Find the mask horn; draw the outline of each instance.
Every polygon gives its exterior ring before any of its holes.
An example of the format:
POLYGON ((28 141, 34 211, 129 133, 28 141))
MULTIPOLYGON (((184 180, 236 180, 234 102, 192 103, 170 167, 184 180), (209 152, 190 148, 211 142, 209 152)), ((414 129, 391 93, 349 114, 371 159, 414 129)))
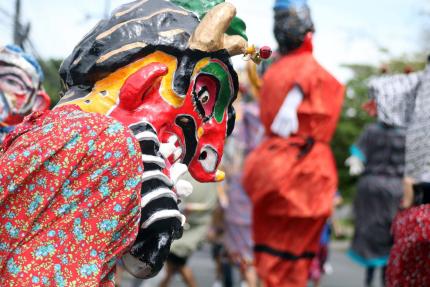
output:
POLYGON ((228 52, 230 56, 233 56, 246 54, 247 50, 248 43, 247 42, 243 37, 236 35, 231 36, 227 35, 225 35, 224 40, 224 47, 228 52))
POLYGON ((228 3, 223 3, 216 6, 207 13, 202 20, 195 30, 189 41, 189 48, 191 49, 204 51, 208 52, 212 52, 224 49, 224 33, 228 28, 232 20, 236 14, 236 8, 232 4, 228 3))

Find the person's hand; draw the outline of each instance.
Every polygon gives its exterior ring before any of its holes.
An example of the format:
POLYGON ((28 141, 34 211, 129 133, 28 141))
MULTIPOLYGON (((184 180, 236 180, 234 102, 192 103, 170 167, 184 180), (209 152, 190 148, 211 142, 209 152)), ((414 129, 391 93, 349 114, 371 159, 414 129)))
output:
POLYGON ((413 179, 409 177, 405 177, 403 181, 403 196, 401 204, 401 208, 405 209, 411 207, 413 204, 414 198, 414 194, 413 187, 414 183, 415 183, 413 179))
POLYGON ((363 173, 365 168, 364 165, 363 161, 361 161, 358 157, 354 156, 351 156, 347 158, 345 162, 345 165, 349 167, 349 174, 352 176, 357 176, 363 173))

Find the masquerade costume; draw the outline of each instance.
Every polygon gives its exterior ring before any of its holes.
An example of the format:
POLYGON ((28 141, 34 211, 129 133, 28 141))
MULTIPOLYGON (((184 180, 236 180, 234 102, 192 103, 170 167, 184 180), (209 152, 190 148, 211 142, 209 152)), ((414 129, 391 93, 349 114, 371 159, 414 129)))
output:
POLYGON ((306 286, 310 263, 318 249, 322 229, 331 213, 333 198, 337 188, 337 173, 332 153, 329 146, 341 109, 344 91, 343 86, 318 64, 312 54, 311 33, 314 29, 308 8, 304 1, 278 1, 275 6, 275 35, 278 41, 282 57, 268 69, 264 76, 260 103, 260 115, 267 137, 248 157, 245 164, 243 184, 253 203, 253 213, 256 268, 265 285, 269 287, 306 286))
POLYGON ((238 88, 237 76, 230 62, 230 56, 245 53, 247 49, 244 23, 235 16, 235 8, 229 3, 172 0, 172 1, 149 0, 131 2, 115 10, 109 19, 100 21, 92 31, 87 34, 61 66, 60 73, 66 89, 64 97, 53 111, 33 114, 6 139, 0 159, 0 214, 5 215, 0 218, 0 286, 56 285, 63 286, 113 286, 115 262, 126 252, 122 259, 129 272, 140 278, 147 278, 157 274, 168 254, 171 242, 181 236, 185 217, 177 210, 178 198, 190 193, 190 184, 178 178, 188 169, 193 177, 201 181, 222 181, 223 173, 217 170, 222 154, 225 137, 232 131, 234 124, 234 111, 232 107, 238 88))
MULTIPOLYGON (((392 232, 394 239, 394 244, 391 251, 387 271, 386 286, 427 286, 430 281, 429 255, 430 251, 430 205, 428 200, 416 200, 415 205, 399 212, 394 221, 392 227, 392 232)), ((412 111, 408 125, 406 135, 406 167, 405 176, 411 178, 417 183, 423 184, 430 182, 429 173, 430 162, 428 146, 429 138, 429 131, 427 125, 430 119, 428 113, 429 107, 430 69, 428 65, 423 72, 413 75, 418 77, 416 84, 407 97, 407 103, 408 109, 412 111)), ((419 199, 416 194, 414 199, 419 199)), ((428 194, 427 189, 423 192, 428 194)))
POLYGON ((371 285, 373 268, 384 267, 388 264, 388 259, 392 244, 391 225, 394 218, 399 209, 403 191, 403 184, 406 126, 408 121, 409 111, 408 100, 417 85, 420 74, 410 74, 408 75, 383 76, 369 80, 369 96, 376 104, 378 121, 367 126, 356 143, 351 149, 352 156, 365 164, 364 172, 358 181, 356 197, 354 201, 355 221, 355 232, 351 248, 348 254, 354 261, 368 269, 366 284, 371 285))
POLYGON ((361 153, 365 166, 364 174, 360 177, 357 187, 357 193, 354 201, 355 227, 354 237, 349 255, 356 262, 367 268, 383 267, 387 265, 389 253, 392 245, 392 238, 390 230, 391 224, 399 208, 403 192, 404 149, 405 145, 405 128, 392 126, 379 122, 366 127, 355 146, 361 153))
POLYGON ((50 97, 44 92, 41 84, 44 77, 41 67, 34 57, 26 53, 19 47, 12 45, 8 45, 0 48, 0 143, 4 140, 5 136, 13 130, 15 125, 19 124, 24 119, 25 115, 35 111, 42 111, 48 109, 50 105, 50 97))

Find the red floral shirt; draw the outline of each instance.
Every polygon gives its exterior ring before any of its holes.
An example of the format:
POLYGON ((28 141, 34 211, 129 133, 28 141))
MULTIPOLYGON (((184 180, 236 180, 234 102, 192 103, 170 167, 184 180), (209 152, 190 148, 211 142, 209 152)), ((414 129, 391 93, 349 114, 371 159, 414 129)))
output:
POLYGON ((64 106, 51 111, 32 114, 6 138, 0 158, 0 286, 113 286, 115 263, 134 241, 138 231, 141 174, 143 170, 140 151, 138 143, 128 129, 113 119, 97 114, 82 112, 77 106, 64 106))
POLYGON ((430 280, 430 204, 424 204, 406 209, 398 213, 392 225, 392 231, 394 239, 394 244, 391 250, 386 277, 386 286, 390 287, 405 286, 429 286, 430 280))

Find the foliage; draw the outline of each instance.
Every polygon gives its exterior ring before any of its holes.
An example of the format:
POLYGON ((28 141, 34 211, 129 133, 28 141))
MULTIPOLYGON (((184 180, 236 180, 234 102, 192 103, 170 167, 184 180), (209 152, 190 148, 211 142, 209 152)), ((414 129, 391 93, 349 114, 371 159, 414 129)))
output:
POLYGON ((45 79, 43 85, 46 91, 51 98, 51 108, 58 102, 60 98, 61 84, 59 73, 58 73, 62 60, 57 59, 41 60, 39 58, 39 62, 43 70, 45 75, 45 79))
MULTIPOLYGON (((365 125, 373 121, 361 108, 361 105, 368 100, 368 90, 366 84, 367 80, 372 76, 380 73, 381 69, 375 66, 365 65, 350 64, 344 66, 348 68, 353 72, 353 77, 346 83, 347 90, 342 113, 337 129, 332 142, 332 146, 338 168, 339 176, 339 189, 346 201, 350 201, 354 197, 357 178, 349 176, 348 168, 345 165, 345 161, 349 154, 349 147, 357 140, 365 125)), ((401 73, 408 69, 415 71, 424 69, 425 63, 425 57, 422 55, 415 55, 409 58, 405 57, 395 58, 382 65, 389 73, 401 73)))
POLYGON ((353 71, 354 75, 352 79, 347 82, 347 89, 343 109, 337 129, 332 142, 332 147, 338 168, 339 180, 339 190, 346 201, 350 201, 355 193, 356 178, 349 175, 348 169, 345 165, 345 161, 349 154, 349 148, 359 136, 364 126, 373 120, 360 108, 362 104, 367 101, 367 96, 368 90, 366 85, 366 81, 371 75, 376 74, 377 70, 374 67, 365 65, 348 65, 347 67, 353 71))

